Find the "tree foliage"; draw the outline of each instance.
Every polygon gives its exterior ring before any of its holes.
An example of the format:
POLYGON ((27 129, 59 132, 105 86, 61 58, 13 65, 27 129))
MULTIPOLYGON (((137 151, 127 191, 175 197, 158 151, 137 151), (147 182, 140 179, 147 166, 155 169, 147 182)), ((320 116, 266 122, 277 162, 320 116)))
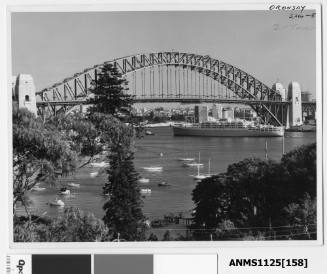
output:
MULTIPOLYGON (((203 180, 198 183, 192 194, 195 205, 195 212, 194 217, 195 227, 214 231, 222 227, 223 223, 229 222, 237 228, 252 228, 260 227, 269 229, 274 227, 291 226, 301 223, 302 227, 311 224, 314 232, 316 215, 315 211, 316 185, 316 144, 303 146, 291 151, 283 156, 280 163, 255 159, 246 159, 228 167, 226 172, 203 180)), ((263 235, 256 234, 251 236, 259 238, 263 235)), ((221 229, 225 232, 230 229, 221 229)), ((243 234, 232 228, 239 234, 243 234)))
POLYGON ((97 81, 94 81, 92 90, 93 96, 89 100, 88 116, 95 125, 111 137, 107 141, 107 145, 109 149, 108 160, 109 160, 108 175, 108 180, 103 189, 104 194, 108 196, 109 199, 103 207, 105 211, 104 221, 110 230, 112 239, 118 238, 126 240, 135 240, 143 237, 142 230, 144 218, 141 208, 142 202, 137 182, 139 176, 135 169, 133 161, 134 157, 133 148, 133 141, 136 132, 139 132, 140 127, 135 127, 135 122, 132 113, 132 96, 128 95, 127 81, 113 64, 107 64, 102 67, 101 71, 98 75, 97 81), (114 129, 111 124, 104 123, 102 119, 109 115, 115 117, 128 124, 119 123, 114 129))
POLYGON ((97 81, 94 81, 91 91, 94 95, 89 100, 90 105, 89 112, 92 113, 100 113, 109 114, 120 118, 128 116, 131 116, 132 96, 127 94, 128 89, 127 85, 128 83, 126 79, 124 79, 122 75, 114 65, 110 64, 105 64, 102 68, 98 75, 97 81))
MULTIPOLYGON (((133 143, 135 132, 139 132, 140 127, 135 127, 131 111, 132 97, 127 94, 127 82, 115 66, 107 63, 102 69, 97 80, 93 82, 93 87, 91 91, 94 95, 89 100, 90 106, 86 115, 82 113, 72 113, 68 115, 59 115, 43 120, 34 116, 26 110, 14 109, 13 114, 14 171, 14 203, 20 201, 24 204, 24 194, 42 180, 54 181, 59 175, 64 176, 91 162, 96 155, 105 150, 107 151, 110 164, 108 171, 109 181, 104 188, 104 192, 109 195, 110 199, 104 206, 105 214, 104 221, 110 230, 111 240, 119 234, 121 238, 128 240, 143 239, 143 225, 144 217, 141 209, 142 203, 139 189, 137 184, 138 176, 133 163, 133 143)), ((76 217, 78 222, 81 218, 78 212, 70 212, 73 230, 76 217)), ((70 230, 69 222, 57 226, 70 230)), ((86 234, 85 239, 89 238, 86 234)), ((72 240, 76 239, 67 237, 72 240)))
POLYGON ((47 218, 40 218, 30 221, 23 220, 16 217, 14 220, 14 241, 17 242, 90 242, 107 241, 109 232, 107 227, 102 220, 98 219, 92 214, 86 214, 82 211, 76 208, 67 208, 62 216, 53 219, 47 218))
POLYGON ((110 115, 97 113, 87 116, 82 113, 72 113, 68 115, 60 115, 51 117, 44 121, 40 118, 35 116, 25 109, 19 109, 15 107, 13 109, 13 173, 14 181, 13 185, 14 205, 19 201, 25 204, 24 197, 25 193, 31 189, 39 182, 43 181, 54 182, 58 176, 65 176, 70 174, 93 160, 94 156, 98 154, 108 147, 111 143, 111 137, 117 130, 121 122, 110 115))
POLYGON ((24 196, 25 192, 31 189, 35 184, 41 180, 49 179, 52 180, 59 174, 67 174, 73 170, 76 166, 77 154, 70 146, 61 132, 44 123, 41 119, 36 118, 33 114, 24 109, 19 109, 14 107, 13 112, 13 185, 14 207, 17 201, 21 201, 24 205, 24 196))
POLYGON ((140 232, 141 232, 143 226, 144 218, 141 208, 142 206, 142 202, 139 188, 137 183, 139 176, 134 167, 133 160, 134 157, 131 149, 131 145, 133 133, 133 129, 127 125, 122 125, 119 130, 115 131, 112 140, 113 144, 111 148, 109 156, 108 182, 104 187, 104 193, 110 198, 103 207, 105 211, 104 221, 108 226, 114 238, 118 236, 119 232, 120 237, 126 240, 135 240, 142 236, 140 232))

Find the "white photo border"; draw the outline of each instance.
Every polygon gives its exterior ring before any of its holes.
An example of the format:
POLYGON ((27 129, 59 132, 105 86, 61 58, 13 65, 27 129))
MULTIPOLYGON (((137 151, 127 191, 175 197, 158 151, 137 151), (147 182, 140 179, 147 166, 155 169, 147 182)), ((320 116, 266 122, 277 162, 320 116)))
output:
MULTIPOLYGON (((117 243, 111 242, 91 242, 83 243, 79 242, 65 243, 61 242, 53 243, 18 243, 13 241, 13 220, 11 212, 13 212, 12 201, 12 174, 12 148, 9 144, 8 166, 8 195, 9 243, 11 251, 15 253, 27 253, 36 252, 42 250, 42 253, 52 253, 61 252, 63 248, 66 253, 89 253, 91 250, 100 253, 122 253, 131 252, 136 253, 153 252, 159 249, 161 253, 182 252, 189 252, 192 247, 198 253, 208 253, 208 250, 215 250, 221 247, 284 247, 313 246, 322 245, 324 241, 323 232, 323 118, 322 69, 321 5, 319 3, 313 4, 297 3, 302 5, 306 5, 306 9, 316 9, 316 102, 317 132, 316 136, 317 144, 317 240, 267 241, 199 241, 181 242, 177 241, 171 242, 121 242, 117 243)), ((8 103, 9 143, 12 144, 11 97, 11 77, 12 73, 11 60, 11 13, 16 12, 63 12, 132 11, 180 11, 231 10, 269 10, 270 4, 202 4, 198 3, 192 4, 148 4, 138 4, 125 3, 121 4, 107 4, 73 5, 69 4, 65 5, 7 5, 7 54, 8 58, 7 67, 7 95, 8 103)))

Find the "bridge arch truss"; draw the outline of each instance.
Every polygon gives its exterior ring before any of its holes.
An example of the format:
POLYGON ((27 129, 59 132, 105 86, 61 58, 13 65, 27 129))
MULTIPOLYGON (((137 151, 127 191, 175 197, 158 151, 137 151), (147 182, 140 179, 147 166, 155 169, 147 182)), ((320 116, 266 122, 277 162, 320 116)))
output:
POLYGON ((266 123, 281 125, 286 123, 286 110, 288 103, 282 100, 281 95, 245 71, 218 59, 205 55, 177 52, 157 52, 159 53, 136 54, 112 60, 96 65, 76 74, 36 93, 38 109, 41 113, 46 109, 54 113, 61 111, 67 111, 76 105, 85 104, 90 94, 92 83, 96 83, 102 67, 106 64, 113 64, 129 81, 129 93, 134 96, 135 102, 183 102, 187 103, 214 102, 245 104, 249 104, 266 123), (218 92, 221 87, 225 87, 225 92, 218 92))

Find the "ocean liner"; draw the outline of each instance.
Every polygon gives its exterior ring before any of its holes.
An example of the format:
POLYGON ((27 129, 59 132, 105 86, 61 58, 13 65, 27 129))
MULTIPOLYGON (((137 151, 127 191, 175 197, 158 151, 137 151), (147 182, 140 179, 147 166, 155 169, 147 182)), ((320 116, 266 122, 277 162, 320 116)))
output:
POLYGON ((197 136, 220 137, 280 137, 284 136, 284 127, 279 127, 268 125, 254 124, 254 123, 242 120, 227 121, 225 120, 218 120, 220 121, 209 122, 197 123, 189 124, 191 123, 176 124, 173 126, 173 130, 174 136, 197 136))

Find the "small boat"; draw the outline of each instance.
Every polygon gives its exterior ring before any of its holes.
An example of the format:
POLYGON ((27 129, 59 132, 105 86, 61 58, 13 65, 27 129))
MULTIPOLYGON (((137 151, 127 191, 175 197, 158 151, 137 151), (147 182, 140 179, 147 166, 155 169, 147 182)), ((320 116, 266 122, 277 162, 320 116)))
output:
POLYGON ((208 169, 208 174, 200 174, 200 170, 199 169, 201 167, 198 167, 198 172, 197 175, 192 175, 192 177, 196 180, 201 180, 205 179, 209 177, 211 177, 210 172, 210 160, 209 158, 208 169))
POLYGON ((189 162, 195 161, 195 158, 178 158, 178 161, 189 162))
POLYGON ((56 199, 56 200, 49 203, 50 206, 64 207, 65 205, 65 203, 61 200, 56 199))
POLYGON ((171 185, 166 182, 162 182, 157 185, 161 187, 167 186, 169 186, 171 185))
POLYGON ((161 172, 163 168, 164 167, 156 166, 153 166, 149 167, 144 167, 142 168, 150 172, 161 172))
POLYGON ((104 167, 108 167, 109 165, 109 163, 107 162, 101 161, 103 162, 97 162, 91 163, 89 164, 93 167, 101 168, 104 167))
POLYGON ((199 158, 197 163, 195 162, 184 162, 184 164, 182 165, 189 167, 202 167, 203 165, 200 161, 200 151, 199 153, 199 158))
POLYGON ((201 180, 206 178, 206 175, 202 174, 200 174, 200 168, 198 165, 198 173, 195 175, 191 175, 194 179, 195 180, 201 180))
POLYGON ((163 158, 164 154, 162 152, 159 154, 161 158, 162 156, 163 158))
POLYGON ((90 175, 91 178, 95 178, 99 173, 100 172, 91 172, 90 175))
POLYGON ((143 184, 148 183, 150 182, 150 179, 146 178, 141 178, 137 181, 140 183, 145 183, 143 184))
POLYGON ((141 189, 140 192, 142 194, 150 194, 151 193, 151 189, 147 188, 143 189, 141 189))
POLYGON ((198 167, 202 168, 203 166, 203 164, 201 163, 184 163, 183 166, 190 167, 198 167))
POLYGON ((79 188, 80 186, 80 184, 74 183, 68 183, 67 185, 71 187, 79 188))
POLYGON ((210 177, 210 176, 203 174, 198 174, 196 175, 191 175, 194 179, 195 180, 202 180, 206 178, 210 177))
POLYGON ((63 195, 69 195, 70 194, 70 190, 65 187, 64 187, 60 189, 60 194, 63 195))
POLYGON ((145 135, 154 135, 154 133, 152 131, 148 130, 146 130, 145 133, 145 135))
POLYGON ((43 191, 47 188, 43 187, 40 187, 36 185, 30 190, 33 191, 43 191))

